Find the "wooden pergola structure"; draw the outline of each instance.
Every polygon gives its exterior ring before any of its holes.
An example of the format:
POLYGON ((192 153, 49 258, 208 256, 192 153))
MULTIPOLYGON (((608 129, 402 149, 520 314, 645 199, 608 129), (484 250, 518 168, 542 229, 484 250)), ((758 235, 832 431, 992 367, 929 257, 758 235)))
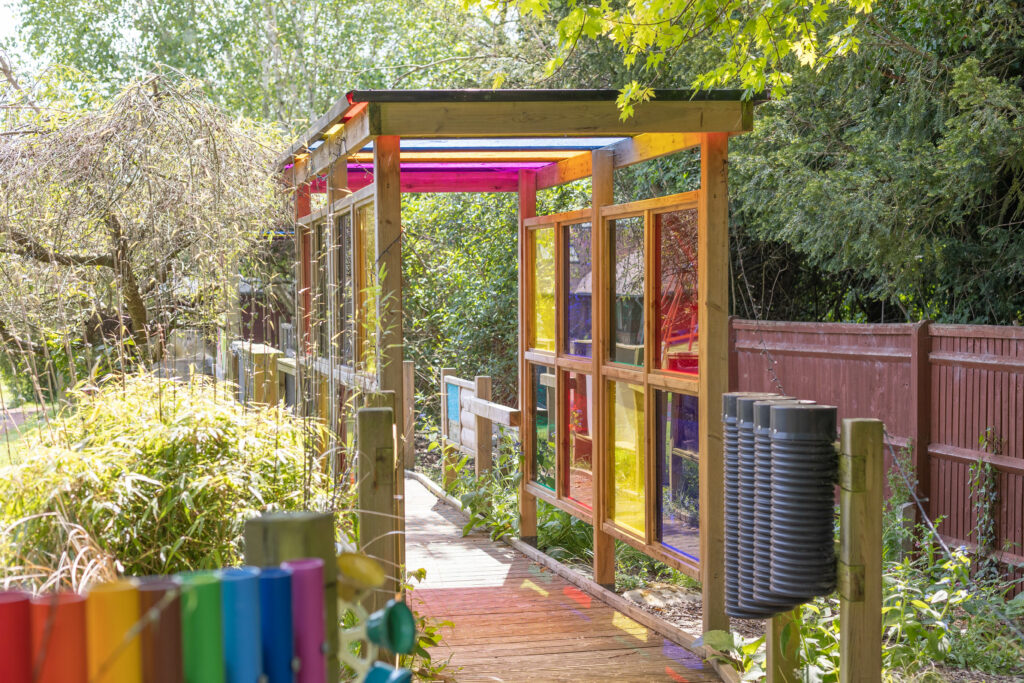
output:
MULTIPOLYGON (((353 91, 334 105, 280 158, 281 171, 294 189, 298 250, 299 366, 321 399, 321 416, 337 426, 338 406, 350 388, 394 392, 396 406, 404 401, 402 328, 401 199, 402 192, 517 192, 519 196, 519 396, 524 454, 520 537, 535 540, 538 498, 594 525, 594 580, 606 586, 614 585, 614 540, 620 540, 703 581, 705 630, 729 628, 724 611, 723 474, 720 405, 728 380, 728 215, 727 156, 729 136, 752 130, 754 103, 739 91, 660 91, 625 121, 616 106, 614 90, 461 90, 457 91, 353 91), (617 169, 692 148, 700 148, 700 187, 693 192, 616 205, 612 177, 617 169), (592 177, 591 207, 560 215, 536 216, 537 191, 592 177), (681 478, 688 481, 696 509, 682 510, 677 499, 681 478)), ((395 410, 397 435, 409 435, 400 410, 395 410)))

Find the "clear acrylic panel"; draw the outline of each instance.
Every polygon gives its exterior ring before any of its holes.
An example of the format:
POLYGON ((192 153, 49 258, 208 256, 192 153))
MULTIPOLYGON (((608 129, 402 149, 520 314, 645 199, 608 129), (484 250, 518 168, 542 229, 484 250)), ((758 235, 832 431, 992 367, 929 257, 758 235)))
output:
POLYGON ((611 254, 610 274, 612 286, 611 309, 610 359, 615 362, 642 367, 644 360, 644 286, 645 279, 644 216, 635 216, 609 221, 611 254))

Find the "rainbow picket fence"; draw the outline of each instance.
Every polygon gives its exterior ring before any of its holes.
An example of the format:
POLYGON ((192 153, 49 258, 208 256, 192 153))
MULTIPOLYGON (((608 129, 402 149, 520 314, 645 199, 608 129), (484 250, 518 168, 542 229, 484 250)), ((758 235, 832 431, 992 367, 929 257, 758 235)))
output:
MULTIPOLYGON (((14 683, 327 683, 324 564, 321 558, 296 559, 268 568, 247 567, 181 573, 173 576, 133 578, 92 587, 86 595, 64 592, 36 596, 20 591, 0 592, 0 682, 14 683)), ((391 601, 382 609, 368 615, 355 604, 362 623, 341 633, 345 643, 366 642, 359 657, 350 648, 342 655, 359 680, 368 683, 404 683, 411 680, 411 672, 375 661, 378 647, 403 655, 415 645, 415 621, 405 602, 391 601)), ((339 583, 353 583, 339 574, 339 583)), ((338 558, 339 569, 347 564, 338 558)))

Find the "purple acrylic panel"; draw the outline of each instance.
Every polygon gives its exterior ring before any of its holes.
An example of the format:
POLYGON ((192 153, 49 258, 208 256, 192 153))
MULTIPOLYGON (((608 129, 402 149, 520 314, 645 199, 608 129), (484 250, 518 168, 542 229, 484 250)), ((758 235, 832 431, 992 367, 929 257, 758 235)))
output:
POLYGON ((657 538, 664 545, 689 558, 699 561, 699 478, 699 456, 698 398, 694 396, 673 392, 657 391, 655 396, 657 417, 656 448, 658 507, 657 524, 657 538))
POLYGON ((569 354, 588 358, 592 357, 592 292, 591 223, 585 222, 564 227, 564 248, 566 287, 566 303, 564 308, 566 319, 566 337, 563 351, 569 354))

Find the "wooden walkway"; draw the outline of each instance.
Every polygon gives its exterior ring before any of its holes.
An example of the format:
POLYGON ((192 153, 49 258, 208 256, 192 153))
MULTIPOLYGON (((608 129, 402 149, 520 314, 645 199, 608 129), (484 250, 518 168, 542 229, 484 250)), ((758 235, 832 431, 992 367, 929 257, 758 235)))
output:
POLYGON ((451 659, 445 674, 458 681, 671 681, 697 683, 720 680, 711 668, 695 655, 585 593, 503 543, 494 543, 482 531, 462 538, 463 517, 412 478, 406 478, 407 563, 411 569, 426 568, 426 580, 412 591, 411 602, 417 612, 454 623, 454 628, 442 630, 444 641, 430 652, 435 660, 451 659))

